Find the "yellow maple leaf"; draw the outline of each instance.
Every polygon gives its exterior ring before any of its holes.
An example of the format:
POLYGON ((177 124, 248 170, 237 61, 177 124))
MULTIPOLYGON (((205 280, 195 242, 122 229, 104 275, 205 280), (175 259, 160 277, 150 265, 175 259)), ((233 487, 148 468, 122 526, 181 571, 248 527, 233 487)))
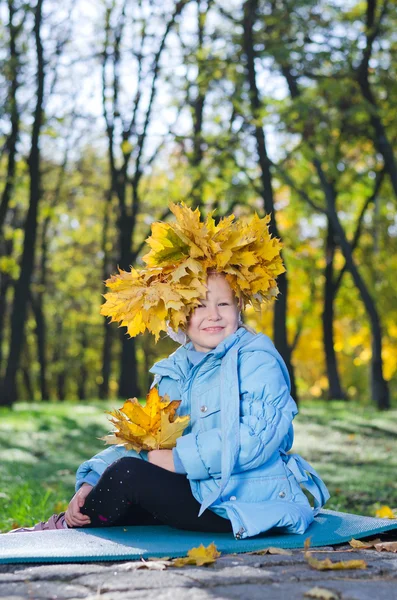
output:
POLYGON ((393 519, 397 518, 397 516, 394 512, 389 506, 385 505, 383 505, 375 512, 375 516, 379 518, 384 518, 393 519))
POLYGON ((354 538, 349 541, 349 543, 353 548, 358 549, 367 549, 375 547, 376 544, 381 542, 380 538, 364 542, 354 539, 354 538))
POLYGON ((133 449, 138 452, 142 450, 165 449, 171 449, 176 446, 176 441, 182 434, 190 420, 189 416, 180 417, 175 414, 181 401, 177 400, 171 401, 167 395, 159 396, 157 388, 153 387, 147 396, 146 404, 142 406, 136 398, 128 399, 120 410, 108 411, 111 416, 110 420, 115 429, 112 433, 102 438, 107 444, 122 444, 128 450, 133 449))
POLYGON ((177 567, 181 567, 187 565, 194 565, 201 566, 210 564, 214 563, 216 559, 220 557, 221 553, 217 551, 217 549, 214 543, 212 543, 206 547, 202 544, 200 546, 190 549, 187 554, 187 557, 179 558, 173 560, 173 566, 177 567))
POLYGON ((312 556, 312 552, 309 552, 310 542, 310 538, 307 538, 304 545, 305 551, 304 553, 305 559, 311 567, 317 570, 323 571, 324 570, 335 570, 358 569, 367 569, 367 564, 362 560, 357 560, 341 561, 335 562, 328 558, 323 560, 319 560, 312 556))

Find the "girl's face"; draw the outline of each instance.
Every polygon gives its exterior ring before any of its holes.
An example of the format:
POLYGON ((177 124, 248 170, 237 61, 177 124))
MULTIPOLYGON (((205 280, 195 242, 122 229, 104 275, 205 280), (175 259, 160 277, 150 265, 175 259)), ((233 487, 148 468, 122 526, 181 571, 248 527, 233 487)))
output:
POLYGON ((191 315, 188 324, 187 333, 196 351, 207 352, 214 348, 228 336, 236 331, 238 327, 239 307, 235 296, 229 284, 223 275, 217 274, 208 276, 207 285, 208 291, 206 297, 191 315))

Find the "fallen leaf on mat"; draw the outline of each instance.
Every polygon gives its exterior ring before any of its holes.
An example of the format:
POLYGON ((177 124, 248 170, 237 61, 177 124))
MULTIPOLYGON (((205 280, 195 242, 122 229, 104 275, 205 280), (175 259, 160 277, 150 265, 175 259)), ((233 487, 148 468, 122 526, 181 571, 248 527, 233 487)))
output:
POLYGON ((360 541, 353 538, 353 539, 349 541, 350 546, 352 546, 352 548, 359 549, 367 549, 374 548, 376 544, 381 542, 382 541, 378 538, 373 540, 369 540, 365 542, 360 541))
POLYGON ((311 567, 317 570, 323 571, 324 570, 334 570, 357 569, 367 569, 367 564, 362 560, 354 560, 333 562, 331 559, 327 558, 323 560, 319 560, 313 557, 311 552, 308 551, 310 546, 310 538, 307 538, 304 545, 305 551, 304 555, 306 560, 311 567))
POLYGON ((304 597, 314 598, 320 600, 339 600, 341 597, 339 593, 325 588, 319 587, 315 587, 304 593, 304 597))
POLYGON ((375 545, 375 549, 380 552, 383 551, 392 552, 396 553, 397 551, 397 541, 389 541, 387 542, 382 542, 378 543, 375 545))
POLYGON ((181 558, 177 558, 172 561, 172 565, 176 567, 181 567, 187 565, 194 565, 201 566, 214 563, 221 554, 217 549, 214 543, 211 543, 208 547, 204 547, 202 543, 199 547, 190 549, 187 554, 187 557, 181 558))
POLYGON ((384 518, 393 519, 397 518, 397 516, 389 506, 385 505, 384 505, 380 507, 380 509, 375 512, 375 516, 379 518, 384 518))
POLYGON ((269 547, 262 550, 253 551, 246 554, 257 555, 264 555, 268 554, 275 555, 292 555, 292 552, 288 550, 281 548, 273 547, 269 547))

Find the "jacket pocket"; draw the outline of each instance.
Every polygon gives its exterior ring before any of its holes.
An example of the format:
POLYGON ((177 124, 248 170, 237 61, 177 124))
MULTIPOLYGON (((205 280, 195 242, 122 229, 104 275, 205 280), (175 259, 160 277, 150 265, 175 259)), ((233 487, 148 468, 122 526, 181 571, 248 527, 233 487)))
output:
POLYGON ((209 388, 202 390, 196 394, 195 399, 198 409, 198 416, 205 419, 220 412, 220 388, 219 384, 209 388))

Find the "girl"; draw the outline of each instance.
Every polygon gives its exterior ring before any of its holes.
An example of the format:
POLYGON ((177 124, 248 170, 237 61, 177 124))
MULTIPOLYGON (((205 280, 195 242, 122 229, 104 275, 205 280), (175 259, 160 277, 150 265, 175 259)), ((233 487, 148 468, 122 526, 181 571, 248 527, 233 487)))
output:
MULTIPOLYGON (((81 465, 77 471, 76 492, 64 515, 54 516, 48 523, 36 525, 35 529, 69 527, 96 527, 118 525, 164 524, 181 529, 216 532, 232 532, 237 539, 253 536, 275 527, 294 533, 303 533, 330 494, 312 467, 297 455, 287 454, 293 443, 292 421, 297 412, 296 404, 290 395, 289 376, 283 360, 267 336, 253 333, 242 326, 240 310, 244 303, 244 294, 237 296, 227 272, 206 268, 205 297, 201 294, 193 310, 189 309, 184 329, 189 340, 168 358, 156 363, 150 371, 155 374, 154 385, 158 385, 160 395, 168 394, 171 400, 180 400, 179 415, 190 415, 190 423, 173 450, 156 450, 145 452, 126 451, 123 446, 112 446, 81 465), (301 488, 303 484, 314 497, 314 510, 301 488)), ((113 295, 108 301, 115 303, 113 295)))

